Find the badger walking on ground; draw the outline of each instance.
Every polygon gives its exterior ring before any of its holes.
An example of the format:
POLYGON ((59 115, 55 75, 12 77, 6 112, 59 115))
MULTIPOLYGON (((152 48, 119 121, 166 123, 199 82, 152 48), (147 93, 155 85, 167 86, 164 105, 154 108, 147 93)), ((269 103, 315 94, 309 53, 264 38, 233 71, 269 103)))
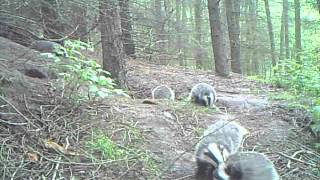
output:
POLYGON ((197 167, 196 178, 199 180, 212 180, 219 165, 225 162, 229 155, 233 154, 237 152, 243 140, 244 136, 248 134, 248 130, 243 127, 239 124, 235 122, 230 122, 221 120, 209 126, 207 130, 206 129, 204 133, 196 147, 196 159, 197 167))
POLYGON ((192 89, 188 98, 189 101, 192 101, 200 105, 205 106, 213 107, 214 102, 216 102, 217 98, 215 97, 217 97, 215 89, 210 85, 206 83, 197 83, 192 89))
POLYGON ((279 176, 273 164, 264 154, 255 152, 238 152, 238 153, 230 155, 227 160, 223 163, 218 165, 218 168, 214 174, 214 178, 218 180, 279 180, 279 176))
POLYGON ((167 99, 174 100, 175 98, 175 94, 173 90, 167 86, 165 85, 161 85, 159 86, 158 86, 152 90, 152 99, 167 99))

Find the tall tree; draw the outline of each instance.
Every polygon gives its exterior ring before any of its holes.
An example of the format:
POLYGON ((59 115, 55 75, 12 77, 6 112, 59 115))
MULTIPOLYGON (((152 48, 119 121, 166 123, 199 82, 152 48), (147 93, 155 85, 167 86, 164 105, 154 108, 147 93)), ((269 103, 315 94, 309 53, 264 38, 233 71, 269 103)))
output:
POLYGON ((220 42, 223 42, 223 35, 221 29, 220 5, 220 0, 208 0, 208 6, 209 16, 211 35, 212 45, 214 54, 215 68, 216 73, 219 75, 224 76, 229 76, 230 72, 230 71, 227 60, 226 51, 226 47, 220 42))
POLYGON ((126 69, 125 70, 126 63, 124 58, 125 54, 124 54, 122 41, 121 36, 122 35, 121 28, 121 23, 120 19, 119 10, 117 7, 117 2, 115 1, 104 0, 100 0, 100 22, 101 40, 102 44, 103 64, 103 69, 109 71, 112 75, 112 77, 116 79, 119 83, 120 87, 127 88, 126 69))
POLYGON ((160 52, 164 51, 164 23, 162 10, 163 0, 155 0, 153 1, 154 9, 154 17, 153 28, 155 33, 156 45, 158 51, 160 52))
POLYGON ((274 33, 273 31, 271 17, 269 2, 269 0, 264 0, 266 13, 267 19, 268 29, 270 44, 271 49, 271 53, 272 65, 275 66, 276 64, 275 47, 274 33))
POLYGON ((290 58, 289 40, 289 29, 288 12, 289 8, 288 4, 288 0, 283 0, 283 4, 284 18, 284 33, 285 47, 286 57, 287 59, 290 58))
MULTIPOLYGON (((176 48, 178 52, 178 54, 183 54, 181 53, 182 47, 181 30, 181 24, 182 26, 181 17, 181 9, 182 3, 181 5, 181 0, 176 0, 176 23, 175 27, 177 35, 176 36, 176 48)), ((178 58, 179 58, 179 65, 182 66, 184 65, 183 59, 180 55, 178 58)))
POLYGON ((132 32, 132 24, 130 12, 129 0, 119 0, 120 11, 121 23, 122 32, 124 51, 127 56, 129 56, 134 57, 135 51, 135 45, 131 34, 132 32))
POLYGON ((231 70, 236 73, 242 73, 240 55, 240 27, 239 23, 240 11, 240 1, 238 0, 225 0, 226 7, 226 11, 228 28, 230 45, 231 55, 231 70))
POLYGON ((198 68, 202 68, 204 65, 203 60, 202 38, 202 18, 202 1, 196 0, 194 0, 194 13, 195 31, 195 40, 196 40, 194 52, 194 56, 196 63, 196 67, 198 68))
POLYGON ((281 26, 281 36, 280 41, 281 39, 280 46, 280 59, 283 59, 285 52, 285 56, 287 59, 290 58, 289 40, 289 33, 288 16, 288 0, 283 0, 283 8, 281 26))
POLYGON ((300 62, 300 52, 302 51, 301 38, 301 25, 300 10, 301 6, 300 8, 300 0, 294 0, 295 8, 295 44, 296 58, 297 62, 300 62))

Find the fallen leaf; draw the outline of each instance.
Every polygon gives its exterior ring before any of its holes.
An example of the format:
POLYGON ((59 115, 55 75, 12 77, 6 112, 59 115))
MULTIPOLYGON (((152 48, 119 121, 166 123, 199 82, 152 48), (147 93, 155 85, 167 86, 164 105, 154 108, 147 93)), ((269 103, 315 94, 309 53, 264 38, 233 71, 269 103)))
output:
POLYGON ((39 160, 38 155, 34 153, 27 153, 26 155, 26 159, 30 161, 34 161, 35 162, 39 160))
POLYGON ((71 151, 60 145, 55 142, 51 141, 52 140, 48 140, 44 142, 46 147, 49 148, 53 149, 62 153, 66 155, 74 155, 72 156, 80 155, 78 153, 71 151))

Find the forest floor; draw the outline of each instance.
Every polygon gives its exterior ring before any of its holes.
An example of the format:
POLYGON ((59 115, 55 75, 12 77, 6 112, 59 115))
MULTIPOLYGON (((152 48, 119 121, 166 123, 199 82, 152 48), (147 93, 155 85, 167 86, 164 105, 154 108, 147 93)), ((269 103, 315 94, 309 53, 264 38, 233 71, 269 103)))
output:
POLYGON ((129 94, 134 98, 112 97, 99 101, 83 103, 70 103, 63 89, 57 88, 57 82, 46 67, 51 63, 37 53, 0 37, 0 144, 0 178, 5 179, 24 179, 28 177, 36 179, 69 177, 66 179, 193 179, 195 167, 194 156, 194 147, 205 128, 216 121, 222 119, 239 122, 249 130, 250 134, 244 141, 242 150, 263 152, 273 161, 281 177, 288 180, 299 179, 320 179, 319 169, 320 154, 312 149, 312 136, 308 129, 303 126, 308 123, 307 115, 298 110, 288 108, 288 104, 284 101, 270 100, 283 90, 266 85, 260 84, 237 75, 227 78, 218 77, 209 72, 196 70, 187 70, 180 67, 172 67, 148 64, 138 60, 130 60, 128 66, 129 94), (217 108, 210 109, 191 104, 185 100, 193 85, 199 82, 207 82, 216 88, 218 96, 217 108), (151 89, 161 84, 167 84, 176 91, 177 101, 157 101, 153 104, 144 103, 146 99, 151 98, 151 89), (106 134, 121 148, 113 147, 112 151, 119 151, 121 158, 106 159, 103 153, 111 153, 93 143, 97 136, 101 138, 100 134, 106 134), (29 75, 40 74, 30 69, 40 69, 44 74, 45 78, 34 78, 29 75))

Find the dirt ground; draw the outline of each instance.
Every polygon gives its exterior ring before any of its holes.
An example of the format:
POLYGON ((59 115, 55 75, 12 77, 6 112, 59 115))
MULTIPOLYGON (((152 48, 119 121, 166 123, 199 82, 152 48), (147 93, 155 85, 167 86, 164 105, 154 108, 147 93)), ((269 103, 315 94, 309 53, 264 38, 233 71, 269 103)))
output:
POLYGON ((263 85, 236 75, 229 78, 221 78, 209 72, 203 71, 187 70, 180 67, 170 67, 148 64, 138 60, 129 60, 128 65, 129 94, 134 98, 113 97, 96 102, 77 104, 71 104, 64 94, 63 90, 55 88, 56 79, 47 67, 50 63, 38 53, 4 39, 0 37, 0 76, 1 80, 0 93, 1 97, 0 102, 0 141, 2 145, 0 149, 0 176, 4 179, 25 179, 30 176, 34 179, 42 179, 46 177, 54 179, 75 177, 73 179, 193 179, 195 167, 194 158, 194 147, 205 128, 216 121, 222 119, 238 122, 250 130, 250 134, 245 140, 241 150, 263 152, 273 161, 281 177, 288 180, 299 179, 320 179, 319 170, 320 154, 311 148, 313 138, 308 130, 297 126, 297 122, 305 122, 305 115, 300 112, 288 109, 282 101, 269 101, 268 94, 282 90, 267 85, 263 85), (86 143, 98 129, 107 134, 122 147, 134 147, 138 155, 122 161, 106 161, 102 159, 93 159, 86 149, 86 143), (211 84, 216 88, 218 96, 217 109, 209 109, 197 106, 185 101, 186 97, 195 83, 204 82, 211 84), (177 101, 158 101, 154 104, 144 104, 144 100, 151 97, 151 89, 161 84, 166 84, 175 90, 177 101), (78 155, 63 153, 52 150, 47 145, 48 140, 62 145, 78 155), (30 77, 30 73, 39 75, 29 69, 40 69, 43 78, 35 77, 30 77), (140 160, 149 156, 153 161, 140 160), (153 162, 158 166, 151 166, 149 162, 153 162))

